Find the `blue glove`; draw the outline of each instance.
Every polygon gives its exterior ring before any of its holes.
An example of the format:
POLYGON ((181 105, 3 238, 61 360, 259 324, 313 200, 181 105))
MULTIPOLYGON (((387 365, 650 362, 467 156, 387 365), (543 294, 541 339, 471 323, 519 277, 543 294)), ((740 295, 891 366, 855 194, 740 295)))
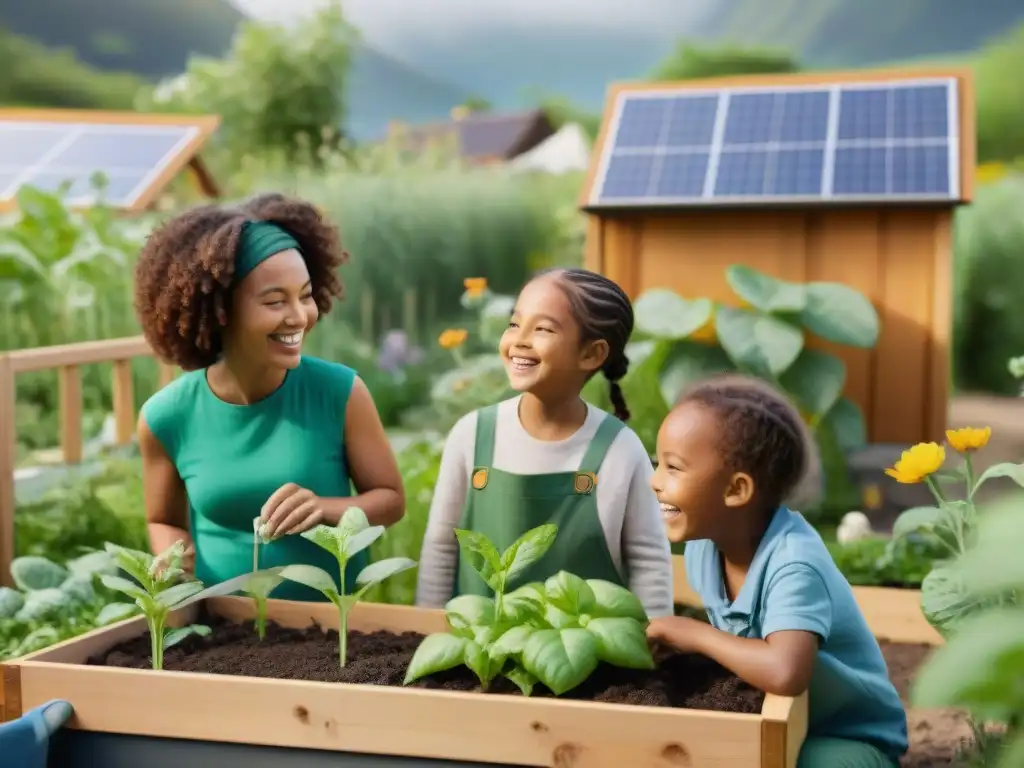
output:
POLYGON ((67 720, 73 712, 72 704, 63 700, 53 700, 31 710, 19 718, 0 725, 0 752, 3 768, 46 768, 49 739, 67 720))

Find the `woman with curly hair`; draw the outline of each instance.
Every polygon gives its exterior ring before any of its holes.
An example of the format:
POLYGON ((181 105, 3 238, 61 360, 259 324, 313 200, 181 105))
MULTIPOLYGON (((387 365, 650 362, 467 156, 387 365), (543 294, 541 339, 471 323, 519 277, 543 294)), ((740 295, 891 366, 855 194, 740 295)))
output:
MULTIPOLYGON (((320 524, 335 525, 350 506, 363 508, 371 524, 391 525, 404 515, 404 493, 397 464, 370 392, 352 368, 301 354, 304 338, 344 291, 336 272, 349 256, 339 244, 338 232, 311 204, 270 193, 238 207, 207 205, 190 210, 153 231, 142 251, 136 271, 136 309, 146 338, 158 357, 187 371, 144 403, 138 421, 148 532, 155 553, 180 540, 187 545, 195 577, 212 586, 252 568, 253 522, 259 515, 272 542, 264 548, 263 568, 300 563, 319 566, 338 579, 338 565, 333 555, 297 534, 320 524)), ((289 580, 274 590, 276 599, 323 600, 320 594, 289 580)), ((347 585, 367 562, 365 552, 347 568, 347 585)))

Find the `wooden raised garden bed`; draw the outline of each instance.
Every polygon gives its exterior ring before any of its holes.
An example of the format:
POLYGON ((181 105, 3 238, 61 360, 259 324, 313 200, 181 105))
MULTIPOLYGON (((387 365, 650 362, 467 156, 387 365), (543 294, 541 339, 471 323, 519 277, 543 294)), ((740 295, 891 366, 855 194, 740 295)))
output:
MULTIPOLYGON (((855 587, 853 592, 869 626, 876 637, 894 643, 940 645, 943 641, 938 632, 927 622, 921 609, 921 592, 915 589, 876 587, 855 587)), ((700 598, 690 587, 687 580, 683 556, 677 555, 673 557, 674 586, 674 603, 698 608, 702 605, 700 598)))
MULTIPOLYGON (((9 719, 54 698, 70 700, 76 713, 51 747, 51 764, 67 768, 98 764, 108 768, 167 765, 316 766, 338 765, 338 752, 348 753, 344 766, 391 768, 431 765, 489 766, 508 765, 590 768, 680 768, 687 766, 734 768, 793 768, 806 731, 806 698, 765 697, 759 713, 745 714, 679 706, 609 703, 608 686, 602 701, 584 700, 588 694, 555 697, 536 692, 528 699, 513 689, 482 693, 448 673, 402 688, 407 658, 401 646, 414 648, 420 638, 401 634, 447 632, 444 612, 378 604, 357 604, 349 616, 349 662, 344 671, 337 664, 337 643, 315 629, 338 630, 338 612, 333 605, 269 600, 267 638, 258 642, 252 629, 253 601, 243 597, 216 597, 182 608, 170 617, 177 626, 201 619, 215 628, 211 638, 190 638, 166 653, 164 671, 146 667, 145 619, 137 618, 111 625, 3 665, 3 691, 9 719), (254 675, 239 675, 237 666, 283 637, 294 642, 304 632, 303 646, 290 654, 289 676, 299 678, 312 664, 299 658, 320 653, 318 664, 328 670, 334 660, 333 679, 360 662, 360 648, 373 644, 391 651, 374 657, 380 676, 369 684, 274 678, 269 667, 254 675), (224 644, 217 659, 208 650, 221 633, 233 633, 239 646, 224 644), (200 671, 177 671, 193 663, 217 668, 200 671)), ((609 675, 656 674, 614 670, 609 675)))

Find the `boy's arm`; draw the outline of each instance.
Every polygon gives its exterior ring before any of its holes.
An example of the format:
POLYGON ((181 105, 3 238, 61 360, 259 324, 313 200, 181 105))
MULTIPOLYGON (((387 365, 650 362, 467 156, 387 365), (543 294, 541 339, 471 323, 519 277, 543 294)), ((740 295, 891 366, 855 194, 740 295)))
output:
POLYGON ((653 639, 663 642, 683 652, 699 653, 713 659, 750 685, 773 695, 798 696, 807 690, 816 661, 818 644, 828 638, 832 619, 832 604, 824 581, 814 568, 801 564, 793 564, 784 567, 774 575, 766 590, 765 613, 762 630, 765 639, 751 639, 734 636, 694 619, 672 617, 653 622, 648 634, 653 639))
POLYGON ((454 581, 459 552, 454 530, 458 526, 467 496, 475 438, 476 424, 475 412, 459 420, 449 433, 442 456, 419 561, 415 604, 420 607, 441 608, 452 598, 454 587, 454 581))

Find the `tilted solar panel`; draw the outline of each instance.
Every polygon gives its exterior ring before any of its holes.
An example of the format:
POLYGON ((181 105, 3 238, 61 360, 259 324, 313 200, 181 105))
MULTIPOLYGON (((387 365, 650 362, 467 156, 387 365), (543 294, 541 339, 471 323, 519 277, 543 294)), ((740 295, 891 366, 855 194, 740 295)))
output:
POLYGON ((959 195, 959 144, 956 82, 955 78, 802 86, 640 91, 622 93, 615 107, 591 198, 595 205, 699 205, 736 203, 931 200, 956 200, 959 195))

